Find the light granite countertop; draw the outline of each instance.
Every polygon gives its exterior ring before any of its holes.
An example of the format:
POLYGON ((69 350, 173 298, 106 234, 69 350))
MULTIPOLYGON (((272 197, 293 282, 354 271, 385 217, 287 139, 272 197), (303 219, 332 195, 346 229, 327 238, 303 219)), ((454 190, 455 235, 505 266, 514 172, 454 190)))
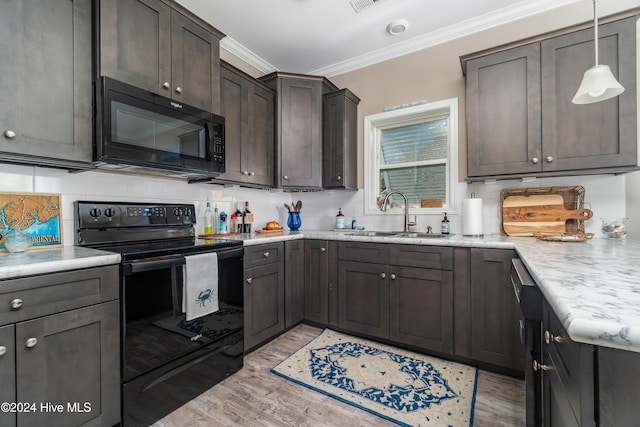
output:
MULTIPOLYGON (((302 232, 284 232, 279 235, 262 235, 254 234, 229 237, 242 241, 245 246, 305 238, 316 239, 364 241, 370 242, 509 249, 516 250, 571 338, 577 342, 640 352, 640 241, 628 240, 612 240, 596 238, 586 242, 543 242, 533 238, 493 235, 478 237, 455 235, 443 239, 429 238, 371 237, 351 234, 350 229, 345 232, 306 230, 302 232)), ((120 255, 108 252, 73 246, 68 246, 59 249, 33 250, 20 254, 0 253, 0 280, 24 276, 120 263, 120 255)))
POLYGON ((371 237, 352 235, 350 231, 343 232, 327 231, 306 231, 298 233, 284 233, 278 236, 265 238, 261 236, 244 236, 244 244, 248 245, 302 238, 337 240, 347 240, 392 243, 507 249, 515 249, 573 341, 584 343, 640 352, 640 241, 626 239, 618 240, 595 238, 586 242, 545 242, 529 237, 510 237, 499 235, 472 237, 457 235, 442 239, 426 238, 371 237))
POLYGON ((64 246, 60 248, 31 250, 20 253, 12 253, 4 252, 0 253, 0 280, 40 274, 47 274, 57 272, 115 264, 119 263, 121 259, 120 254, 75 246, 64 246))

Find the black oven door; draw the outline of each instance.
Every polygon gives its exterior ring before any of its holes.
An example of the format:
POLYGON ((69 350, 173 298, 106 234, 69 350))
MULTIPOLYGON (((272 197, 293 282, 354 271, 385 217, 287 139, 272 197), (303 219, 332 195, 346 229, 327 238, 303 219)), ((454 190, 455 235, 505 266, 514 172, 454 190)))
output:
MULTIPOLYGON (((187 321, 182 310, 184 257, 180 255, 170 255, 127 262, 123 263, 123 276, 121 293, 122 325, 122 370, 124 383, 184 356, 210 346, 235 334, 243 337, 243 318, 242 247, 218 250, 218 276, 219 310, 211 314, 187 321)), ((240 358, 243 349, 240 343, 240 358)))

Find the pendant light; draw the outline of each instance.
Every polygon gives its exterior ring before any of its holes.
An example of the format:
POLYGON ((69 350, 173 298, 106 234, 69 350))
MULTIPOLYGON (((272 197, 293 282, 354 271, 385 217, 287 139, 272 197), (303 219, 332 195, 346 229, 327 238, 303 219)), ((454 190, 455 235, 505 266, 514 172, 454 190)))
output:
POLYGON ((616 79, 613 75, 608 65, 598 65, 598 29, 597 6, 597 1, 593 0, 594 10, 594 33, 595 55, 595 66, 589 69, 585 72, 580 86, 572 101, 575 104, 587 104, 601 101, 612 98, 619 95, 624 92, 624 88, 616 79))

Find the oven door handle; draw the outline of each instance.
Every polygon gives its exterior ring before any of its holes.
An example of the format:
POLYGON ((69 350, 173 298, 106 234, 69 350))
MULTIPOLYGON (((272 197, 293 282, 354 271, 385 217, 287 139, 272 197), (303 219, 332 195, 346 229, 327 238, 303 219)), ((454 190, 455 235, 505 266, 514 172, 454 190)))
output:
POLYGON ((141 272, 164 269, 181 266, 185 264, 185 258, 182 256, 172 256, 168 257, 164 256, 165 257, 149 258, 128 263, 124 263, 123 266, 124 275, 129 275, 141 272))

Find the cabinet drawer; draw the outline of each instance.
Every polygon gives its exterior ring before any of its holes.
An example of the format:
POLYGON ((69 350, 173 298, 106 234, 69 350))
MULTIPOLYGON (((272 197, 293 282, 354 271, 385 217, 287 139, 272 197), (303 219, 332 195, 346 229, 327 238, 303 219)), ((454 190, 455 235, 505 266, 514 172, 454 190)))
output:
POLYGON ((389 263, 389 245, 363 242, 338 242, 338 259, 340 260, 387 264, 389 263))
POLYGON ((277 242, 279 243, 259 245, 246 247, 244 249, 244 268, 246 269, 269 264, 280 262, 284 259, 284 242, 277 242))
POLYGON ((394 265, 411 267, 426 268, 442 270, 453 270, 453 247, 447 247, 428 246, 414 245, 403 245, 393 244, 390 250, 390 264, 394 265))
POLYGON ((119 265, 113 265, 104 267, 94 268, 0 281, 0 325, 8 324, 107 301, 117 299, 119 295, 119 265))

